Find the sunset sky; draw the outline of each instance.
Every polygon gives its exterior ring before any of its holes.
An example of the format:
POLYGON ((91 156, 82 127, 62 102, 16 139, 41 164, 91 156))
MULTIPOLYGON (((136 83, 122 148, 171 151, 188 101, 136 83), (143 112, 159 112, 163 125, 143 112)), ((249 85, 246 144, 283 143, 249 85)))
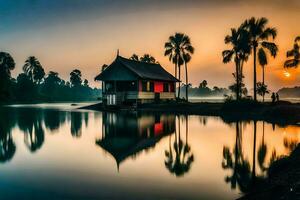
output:
MULTIPOLYGON (((207 79, 209 87, 215 86, 226 87, 233 82, 232 73, 234 69, 233 64, 223 64, 221 52, 228 47, 224 43, 224 36, 230 33, 230 28, 239 26, 245 19, 252 16, 259 17, 268 17, 270 26, 276 27, 278 31, 276 42, 279 46, 279 53, 276 60, 271 59, 266 71, 266 81, 272 91, 284 87, 300 85, 300 69, 287 70, 291 74, 288 78, 283 67, 286 51, 292 47, 294 38, 300 34, 300 0, 283 1, 279 0, 208 0, 198 1, 186 0, 182 1, 160 0, 55 0, 0 0, 0 51, 7 51, 15 58, 16 68, 13 72, 13 77, 22 71, 22 67, 27 57, 33 55, 38 58, 47 72, 50 70, 59 72, 62 78, 68 79, 70 71, 76 68, 81 70, 84 78, 88 79, 91 85, 99 87, 99 83, 92 81, 104 63, 109 64, 115 59, 117 48, 122 56, 129 57, 134 53, 140 55, 148 53, 154 56, 169 72, 173 73, 173 66, 164 55, 164 44, 170 35, 176 32, 183 32, 190 36, 192 43, 195 48, 195 53, 189 66, 190 80, 194 86, 198 85, 203 79, 207 79)), ((245 81, 248 87, 252 89, 252 79, 253 63, 251 58, 245 67, 245 81)), ((257 79, 261 80, 260 66, 257 79)))

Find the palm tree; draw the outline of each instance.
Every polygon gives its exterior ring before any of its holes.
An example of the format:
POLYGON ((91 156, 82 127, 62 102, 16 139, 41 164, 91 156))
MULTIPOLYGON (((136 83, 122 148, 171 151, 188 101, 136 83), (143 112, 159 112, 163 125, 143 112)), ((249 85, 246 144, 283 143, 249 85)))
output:
POLYGON ((130 58, 132 60, 139 61, 139 56, 137 54, 133 54, 130 58))
MULTIPOLYGON (((192 54, 194 50, 195 49, 191 46, 190 39, 188 36, 182 33, 175 33, 174 35, 170 36, 168 41, 165 44, 165 51, 164 56, 169 56, 169 60, 173 63, 174 63, 175 75, 176 78, 181 79, 181 67, 185 62, 184 58, 186 53, 192 54), (178 69, 178 77, 177 74, 177 67, 178 69)), ((180 96, 180 86, 179 84, 178 95, 178 99, 180 96)))
MULTIPOLYGON (((265 49, 268 49, 271 55, 272 56, 275 58, 277 54, 278 50, 278 49, 277 45, 273 43, 271 46, 270 44, 268 48, 266 46, 265 48, 263 47, 259 48, 258 53, 258 60, 262 68, 262 85, 265 86, 265 67, 268 63, 267 53, 266 53, 265 49)), ((264 101, 265 93, 264 91, 262 95, 263 97, 263 103, 264 101)))
POLYGON ((265 83, 259 82, 257 84, 257 93, 261 96, 263 97, 263 101, 264 103, 264 98, 265 94, 268 94, 269 92, 268 87, 267 89, 267 85, 263 84, 265 83))
POLYGON ((295 38, 294 42, 294 46, 292 50, 287 51, 287 58, 293 57, 292 58, 285 61, 284 66, 285 68, 289 68, 296 67, 299 65, 300 61, 300 36, 299 36, 295 38))
POLYGON ((36 57, 32 56, 30 56, 25 62, 24 67, 23 65, 23 70, 30 78, 33 82, 40 83, 40 81, 44 78, 45 74, 44 70, 42 66, 36 57))
POLYGON ((249 46, 250 44, 252 51, 253 49, 254 61, 254 65, 253 69, 254 77, 254 99, 256 102, 257 98, 257 88, 256 69, 256 65, 257 49, 264 48, 262 49, 268 50, 273 57, 275 57, 277 52, 277 48, 276 44, 272 42, 268 42, 268 41, 270 37, 274 40, 276 38, 277 34, 277 30, 273 27, 266 27, 268 23, 268 19, 264 18, 264 17, 256 19, 257 18, 253 17, 243 22, 242 27, 248 31, 250 38, 249 46))
POLYGON ((141 63, 142 62, 151 63, 157 63, 156 59, 152 56, 149 54, 145 54, 141 57, 140 58, 141 63))
POLYGON ((236 88, 235 86, 236 94, 236 99, 239 100, 241 95, 241 88, 243 76, 243 65, 248 59, 250 52, 250 46, 248 45, 249 41, 249 35, 247 31, 246 31, 241 27, 237 28, 239 29, 232 28, 231 31, 231 35, 227 35, 224 40, 225 44, 231 44, 232 48, 227 50, 224 50, 222 53, 223 59, 223 63, 228 63, 233 60, 234 60, 235 64, 235 73, 233 74, 236 80, 236 88))
POLYGON ((195 53, 194 52, 194 48, 191 44, 189 37, 187 40, 187 44, 185 46, 183 50, 183 56, 185 68, 186 84, 185 83, 186 91, 186 101, 188 101, 188 88, 189 84, 188 79, 188 70, 187 63, 189 63, 192 57, 191 58, 191 54, 195 53))

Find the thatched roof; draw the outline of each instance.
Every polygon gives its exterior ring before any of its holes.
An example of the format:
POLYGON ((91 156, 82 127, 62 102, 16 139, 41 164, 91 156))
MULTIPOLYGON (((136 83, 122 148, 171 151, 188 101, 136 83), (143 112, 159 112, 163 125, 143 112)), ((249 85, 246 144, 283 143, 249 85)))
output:
MULTIPOLYGON (((117 56, 113 63, 108 66, 105 70, 95 77, 95 80, 100 81, 114 80, 113 79, 110 73, 113 73, 113 68, 118 68, 123 67, 127 69, 140 79, 145 79, 167 81, 175 82, 179 82, 179 80, 177 79, 163 68, 160 64, 142 62, 129 59, 119 56, 117 56)), ((114 72, 115 77, 116 76, 121 75, 114 72)))

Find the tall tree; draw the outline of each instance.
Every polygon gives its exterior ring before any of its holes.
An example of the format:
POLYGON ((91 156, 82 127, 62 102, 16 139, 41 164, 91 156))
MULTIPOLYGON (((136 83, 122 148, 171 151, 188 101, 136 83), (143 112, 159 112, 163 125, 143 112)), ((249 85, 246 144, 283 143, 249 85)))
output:
MULTIPOLYGON (((181 67, 184 63, 184 54, 187 52, 191 53, 191 45, 190 40, 188 36, 182 33, 175 33, 174 35, 170 36, 168 40, 165 44, 165 51, 164 55, 169 57, 169 60, 173 62, 171 63, 174 63, 175 71, 175 77, 179 79, 177 80, 181 80, 181 67), (177 74, 177 67, 178 69, 178 77, 177 74), (189 51, 187 50, 188 48, 189 50, 189 51)), ((179 82, 178 97, 179 98, 180 96, 180 84, 179 82)))
POLYGON ((287 55, 286 55, 288 59, 285 61, 284 66, 286 68, 290 68, 297 67, 299 65, 300 61, 300 36, 299 36, 295 38, 294 43, 293 49, 292 49, 288 51, 287 50, 287 55))
POLYGON ((81 77, 82 77, 81 71, 77 69, 73 70, 70 74, 70 82, 74 88, 75 87, 76 87, 81 85, 82 81, 81 77))
POLYGON ((45 84, 48 85, 53 85, 51 86, 55 85, 59 85, 61 83, 62 79, 60 77, 59 79, 59 74, 57 73, 58 72, 50 71, 45 79, 45 84))
POLYGON ((186 85, 185 83, 186 91, 186 99, 188 102, 188 88, 189 84, 188 79, 188 67, 187 65, 190 61, 192 57, 191 55, 194 53, 194 48, 191 43, 190 39, 187 35, 187 38, 185 40, 185 45, 183 45, 183 50, 182 48, 183 53, 183 57, 185 69, 186 85))
POLYGON ((141 57, 140 58, 141 63, 142 62, 151 63, 157 63, 156 59, 152 56, 149 54, 145 54, 141 57))
POLYGON ((15 68, 15 64, 14 60, 10 54, 5 52, 0 52, 0 100, 8 97, 10 89, 8 88, 10 87, 11 71, 12 70, 15 68))
POLYGON ((253 77, 254 85, 254 99, 256 102, 257 98, 257 79, 256 70, 257 50, 260 48, 262 48, 269 51, 272 56, 274 57, 276 56, 277 48, 276 44, 272 42, 269 42, 269 38, 275 39, 277 35, 277 30, 273 27, 267 27, 268 21, 268 19, 263 17, 261 18, 255 19, 257 18, 253 17, 243 22, 242 27, 246 29, 248 32, 250 36, 250 41, 249 45, 250 45, 253 51, 253 56, 254 62, 253 71, 254 79, 253 77))
MULTIPOLYGON (((262 87, 263 85, 266 89, 265 80, 265 67, 268 63, 267 52, 265 50, 267 49, 262 47, 258 49, 258 59, 260 66, 261 64, 262 70, 262 87)), ((278 48, 276 44, 271 44, 268 49, 271 55, 271 56, 275 58, 277 54, 278 50, 278 48)), ((264 101, 265 94, 267 91, 267 89, 265 93, 263 89, 262 91, 261 89, 263 100, 264 101)), ((257 86, 258 87, 258 83, 257 86)), ((258 90, 258 88, 256 89, 258 90)))
POLYGON ((32 81, 39 84, 42 80, 44 78, 45 74, 44 70, 41 64, 36 57, 32 56, 30 56, 25 62, 25 63, 23 67, 23 71, 29 76, 32 81))
POLYGON ((130 58, 132 60, 139 61, 139 56, 137 54, 133 54, 130 58))
POLYGON ((224 40, 225 44, 229 44, 231 45, 231 49, 225 50, 222 52, 223 59, 223 63, 228 63, 232 61, 233 60, 235 64, 235 73, 233 73, 236 82, 235 87, 236 99, 239 100, 241 96, 241 91, 243 79, 243 69, 244 61, 245 63, 248 59, 250 53, 249 38, 250 40, 249 35, 247 31, 241 27, 237 28, 239 29, 232 28, 231 30, 231 34, 226 36, 224 40))
POLYGON ((0 52, 0 74, 1 78, 3 76, 11 78, 9 77, 11 77, 11 73, 12 72, 9 72, 15 68, 15 64, 14 60, 10 54, 5 52, 0 52))

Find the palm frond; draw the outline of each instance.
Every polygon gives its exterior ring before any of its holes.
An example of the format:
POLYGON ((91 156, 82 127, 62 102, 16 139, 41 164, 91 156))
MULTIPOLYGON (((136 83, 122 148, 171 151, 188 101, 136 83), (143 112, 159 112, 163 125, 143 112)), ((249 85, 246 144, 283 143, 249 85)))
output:
POLYGON ((260 39, 269 39, 267 38, 272 37, 272 39, 275 39, 277 35, 277 31, 276 28, 272 27, 272 28, 269 27, 265 29, 262 33, 260 37, 262 38, 260 39))
POLYGON ((268 49, 271 55, 271 56, 276 57, 278 51, 278 47, 275 43, 269 42, 262 42, 262 46, 267 49, 268 49))
POLYGON ((284 67, 287 68, 295 68, 299 65, 300 61, 300 60, 292 59, 288 60, 286 60, 284 64, 284 67))
POLYGON ((232 60, 234 53, 234 51, 232 50, 224 50, 222 53, 223 59, 223 63, 225 63, 225 64, 230 62, 232 60))
POLYGON ((262 67, 268 64, 267 56, 263 48, 260 48, 258 51, 258 60, 260 64, 262 67))

